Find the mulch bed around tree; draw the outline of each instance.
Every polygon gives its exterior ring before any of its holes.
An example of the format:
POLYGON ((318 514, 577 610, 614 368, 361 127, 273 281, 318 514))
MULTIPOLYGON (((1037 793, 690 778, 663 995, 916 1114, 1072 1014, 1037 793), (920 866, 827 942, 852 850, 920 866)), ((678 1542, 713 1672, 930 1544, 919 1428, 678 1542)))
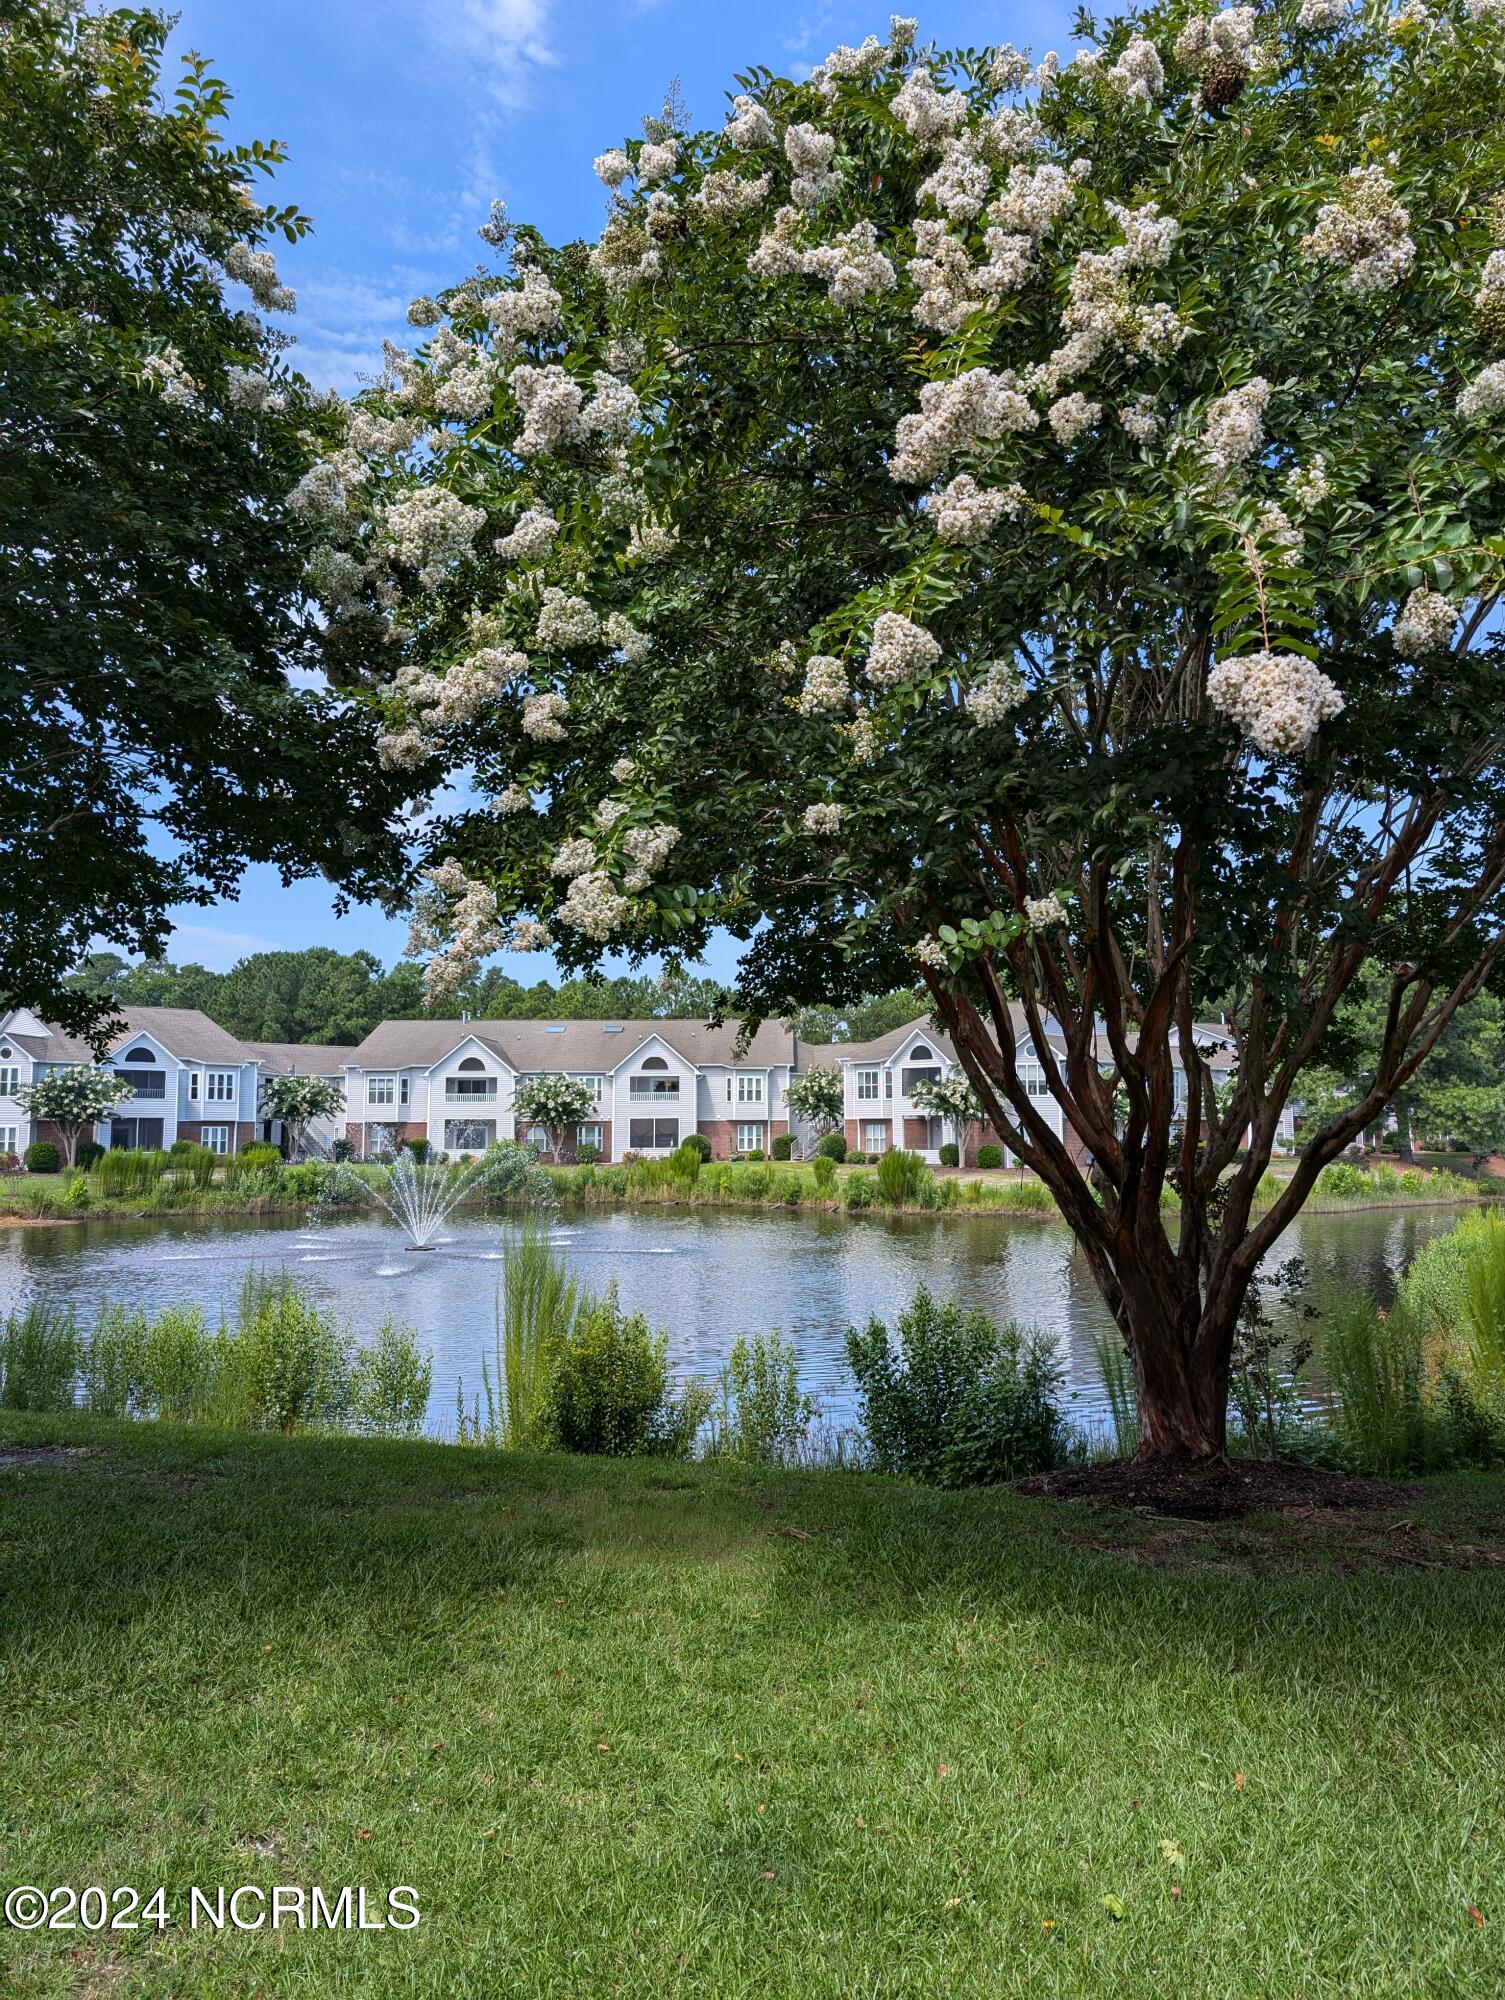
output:
POLYGON ((1292 1463, 1247 1459, 1219 1459, 1206 1462, 1116 1460, 1064 1468, 1017 1481, 1017 1490, 1027 1495, 1194 1520, 1228 1519, 1246 1514, 1277 1512, 1298 1515, 1346 1510, 1398 1509, 1416 1495, 1412 1487, 1292 1463))

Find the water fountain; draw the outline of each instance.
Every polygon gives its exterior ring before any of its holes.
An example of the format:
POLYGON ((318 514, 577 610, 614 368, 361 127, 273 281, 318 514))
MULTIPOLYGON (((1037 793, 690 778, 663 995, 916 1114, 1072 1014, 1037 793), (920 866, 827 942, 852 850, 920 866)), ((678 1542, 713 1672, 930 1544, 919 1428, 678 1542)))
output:
POLYGON ((408 1251, 432 1251, 436 1246, 434 1240, 452 1210, 487 1174, 488 1164, 484 1159, 460 1165, 419 1164, 408 1151, 402 1152, 390 1170, 385 1187, 372 1187, 370 1192, 409 1237, 408 1251))

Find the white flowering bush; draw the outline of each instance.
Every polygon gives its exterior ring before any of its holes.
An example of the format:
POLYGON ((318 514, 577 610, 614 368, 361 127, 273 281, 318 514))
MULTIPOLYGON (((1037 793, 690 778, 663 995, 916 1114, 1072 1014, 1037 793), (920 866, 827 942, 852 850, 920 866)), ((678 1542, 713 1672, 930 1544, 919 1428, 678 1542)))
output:
POLYGON ((922 975, 990 1124, 1053 1190, 1136 1353, 1147 1450, 1211 1453, 1225 1437, 1221 1385, 1248 1276, 1332 1159, 1406 1078, 1497 952, 1505 855, 1499 744, 1505 379, 1505 123, 1498 116, 1501 10, 1446 2, 1421 26, 1308 1, 1279 7, 1156 7, 1111 23, 1070 63, 1006 48, 940 55, 905 22, 791 80, 757 70, 720 128, 696 133, 669 111, 597 159, 607 204, 596 242, 558 247, 492 220, 511 263, 436 296, 440 317, 359 402, 371 449, 335 457, 327 496, 334 579, 384 631, 384 724, 436 774, 466 771, 480 797, 436 834, 461 870, 452 899, 473 940, 493 923, 471 885, 495 893, 495 924, 541 926, 569 969, 611 952, 695 951, 720 927, 747 941, 739 999, 753 1015, 922 975), (1277 1203, 1252 1207, 1278 1128, 1365 958, 1394 983, 1384 1064, 1307 1143, 1277 1203), (1219 1098, 1191 1024, 1221 1010, 1238 1084, 1219 1098), (443 394, 457 369, 492 386, 479 418, 443 394), (507 670, 477 695, 478 619, 507 670), (422 453, 382 449, 386 423, 415 425, 422 453), (1177 1068, 1202 1117, 1174 1116, 1177 1068))

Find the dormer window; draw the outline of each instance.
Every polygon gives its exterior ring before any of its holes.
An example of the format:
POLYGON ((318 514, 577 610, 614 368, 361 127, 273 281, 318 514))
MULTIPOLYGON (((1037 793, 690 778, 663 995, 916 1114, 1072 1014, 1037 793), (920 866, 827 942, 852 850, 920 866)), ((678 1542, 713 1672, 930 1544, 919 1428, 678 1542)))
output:
POLYGON ((657 1070, 667 1070, 668 1064, 664 1058, 656 1055, 645 1058, 641 1066, 644 1071, 657 1070))
POLYGON ((933 1051, 922 1043, 914 1046, 910 1053, 910 1061, 915 1062, 928 1062, 934 1060, 933 1051))
POLYGON ((156 1059, 152 1051, 144 1048, 138 1048, 130 1051, 122 1058, 125 1063, 154 1063, 156 1059))

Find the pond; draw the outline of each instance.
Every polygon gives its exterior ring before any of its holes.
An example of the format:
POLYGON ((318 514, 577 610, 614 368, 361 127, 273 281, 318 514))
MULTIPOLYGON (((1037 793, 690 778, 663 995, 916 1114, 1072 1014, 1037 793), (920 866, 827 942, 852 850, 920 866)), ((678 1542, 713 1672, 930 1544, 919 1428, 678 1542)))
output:
MULTIPOLYGON (((843 1357, 844 1329, 875 1314, 891 1322, 919 1285, 1047 1332, 1057 1344, 1078 1419, 1091 1423, 1104 1412, 1093 1341, 1111 1322, 1064 1224, 1027 1217, 879 1217, 642 1208, 561 1213, 554 1235, 583 1284, 598 1291, 615 1280, 623 1306, 667 1330, 674 1371, 714 1377, 737 1333, 776 1328, 797 1347, 804 1385, 819 1394, 833 1426, 853 1420, 852 1392, 843 1357)), ((172 1302, 196 1303, 216 1321, 253 1268, 291 1272, 361 1338, 390 1314, 411 1325, 435 1359, 429 1429, 440 1435, 452 1429, 458 1379, 469 1397, 480 1387, 480 1356, 491 1349, 505 1224, 494 1218, 452 1217, 434 1254, 409 1254, 396 1227, 364 1214, 301 1225, 285 1217, 90 1221, 53 1227, 0 1229, 0 1315, 40 1298, 72 1306, 87 1327, 102 1297, 159 1311, 172 1302)), ((1314 1293, 1338 1280, 1361 1285, 1387 1304, 1397 1278, 1427 1239, 1455 1225, 1457 1210, 1440 1207, 1305 1217, 1288 1230, 1270 1261, 1303 1256, 1314 1293)))

